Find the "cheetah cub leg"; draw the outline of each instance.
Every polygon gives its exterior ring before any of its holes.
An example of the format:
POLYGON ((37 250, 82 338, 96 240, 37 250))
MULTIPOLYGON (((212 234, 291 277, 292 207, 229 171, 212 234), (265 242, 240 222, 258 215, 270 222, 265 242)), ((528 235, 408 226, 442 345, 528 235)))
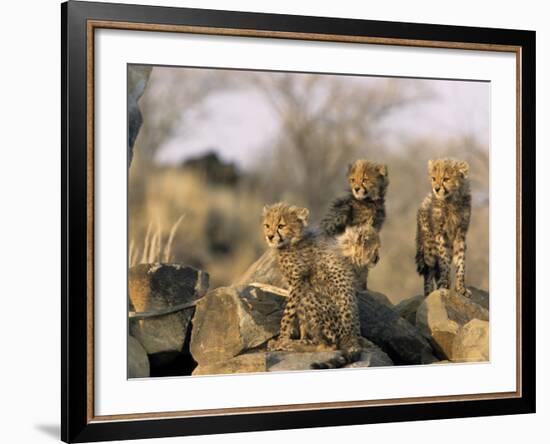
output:
POLYGON ((455 283, 455 289, 457 293, 468 298, 471 297, 471 291, 465 287, 465 256, 466 248, 465 239, 463 235, 458 235, 454 242, 453 247, 453 262, 456 268, 455 283))
POLYGON ((438 289, 450 289, 450 260, 449 249, 446 241, 444 235, 438 235, 436 239, 438 256, 438 267, 439 275, 437 279, 437 285, 438 289))

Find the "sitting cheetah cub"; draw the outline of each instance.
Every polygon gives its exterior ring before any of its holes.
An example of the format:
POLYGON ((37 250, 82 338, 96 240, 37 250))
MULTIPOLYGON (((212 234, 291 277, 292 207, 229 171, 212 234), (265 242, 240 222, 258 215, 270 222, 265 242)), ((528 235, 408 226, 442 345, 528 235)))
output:
POLYGON ((432 192, 425 198, 417 213, 416 262, 418 273, 424 277, 424 295, 426 296, 437 288, 450 289, 451 257, 456 267, 455 286, 457 293, 469 297, 471 292, 465 287, 465 264, 466 236, 469 225, 471 212, 471 203, 470 188, 468 178, 469 166, 467 162, 450 159, 440 159, 428 161, 428 170, 431 180, 432 192))
MULTIPOLYGON (((339 242, 344 248, 344 255, 353 256, 357 259, 370 257, 374 251, 378 252, 379 242, 378 234, 385 219, 385 195, 389 183, 387 167, 388 166, 367 160, 357 160, 349 166, 347 175, 350 191, 347 195, 333 201, 327 213, 320 223, 322 232, 329 237, 345 237, 339 242), (359 250, 363 245, 366 249, 363 253, 359 250), (374 244, 378 244, 376 248, 372 248, 374 244), (352 244, 354 239, 357 244, 352 244)), ((376 262, 370 264, 368 267, 366 263, 361 264, 357 260, 353 263, 360 288, 366 289, 368 284, 366 280, 370 266, 374 266, 376 262)))
POLYGON ((289 297, 282 317, 279 339, 270 341, 268 345, 269 350, 304 351, 333 349, 342 350, 342 355, 330 361, 312 364, 312 368, 331 368, 340 367, 359 359, 362 342, 357 301, 355 293, 354 275, 350 265, 340 253, 334 242, 329 242, 307 228, 309 212, 306 208, 301 208, 280 203, 264 207, 263 214, 263 224, 265 236, 268 246, 276 250, 281 271, 289 286, 289 297), (300 338, 295 340, 294 335, 296 321, 300 326, 300 338))
POLYGON ((345 231, 337 239, 341 254, 348 259, 352 266, 356 276, 358 289, 362 290, 367 288, 368 270, 372 268, 379 262, 380 237, 376 229, 369 225, 354 227, 346 227, 345 231))

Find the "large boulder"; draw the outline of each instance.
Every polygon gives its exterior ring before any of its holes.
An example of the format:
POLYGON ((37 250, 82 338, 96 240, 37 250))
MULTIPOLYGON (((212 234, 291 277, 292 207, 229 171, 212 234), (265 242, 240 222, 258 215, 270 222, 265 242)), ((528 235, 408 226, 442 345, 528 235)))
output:
POLYGON ((362 335, 383 349, 395 364, 428 364, 437 360, 429 343, 414 326, 400 316, 395 310, 380 302, 380 298, 367 291, 358 293, 358 297, 362 335))
POLYGON ((473 319, 463 326, 459 331, 453 342, 452 359, 455 362, 480 362, 489 360, 489 322, 477 319, 473 319))
POLYGON ((454 342, 462 327, 472 320, 476 319, 484 321, 489 321, 489 314, 488 310, 471 299, 460 295, 454 291, 444 290, 436 290, 426 297, 417 309, 416 320, 416 326, 425 337, 430 340, 434 348, 443 359, 453 360, 453 350, 454 342))
POLYGON ((145 350, 139 342, 133 337, 129 335, 128 338, 128 378, 144 378, 150 376, 150 366, 147 354, 145 350))
POLYGON ((287 297, 253 286, 245 287, 221 287, 211 291, 197 304, 196 311, 193 320, 193 327, 190 346, 190 350, 193 357, 201 366, 208 364, 226 361, 248 350, 256 348, 262 345, 279 333, 280 322, 287 297))
POLYGON ((128 285, 130 304, 136 312, 130 314, 130 332, 142 345, 148 354, 181 352, 188 334, 189 324, 194 312, 194 304, 207 292, 209 277, 207 273, 190 267, 174 264, 141 264, 129 269, 128 285))

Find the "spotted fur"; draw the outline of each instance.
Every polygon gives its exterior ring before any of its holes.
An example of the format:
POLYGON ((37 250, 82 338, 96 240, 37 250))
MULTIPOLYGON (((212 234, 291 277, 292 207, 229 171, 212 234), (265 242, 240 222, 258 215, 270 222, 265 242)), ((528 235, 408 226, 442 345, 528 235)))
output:
POLYGON ((424 277, 424 295, 426 296, 437 288, 450 289, 451 258, 456 268, 455 279, 455 291, 465 296, 469 296, 470 292, 465 286, 465 266, 466 236, 469 226, 471 211, 471 199, 469 182, 468 178, 469 166, 467 162, 450 159, 439 159, 428 161, 428 171, 432 188, 431 192, 423 201, 417 213, 416 262, 418 273, 424 277))
POLYGON ((352 267, 356 273, 357 281, 362 289, 367 289, 367 278, 369 269, 377 262, 367 264, 366 258, 371 256, 374 251, 379 252, 379 239, 378 234, 384 222, 386 216, 385 205, 385 196, 389 182, 387 166, 368 160, 357 160, 348 167, 347 178, 350 190, 347 195, 334 200, 320 225, 323 233, 330 238, 342 239, 338 240, 346 257, 356 257, 352 267), (370 242, 376 235, 377 248, 370 242), (363 264, 356 260, 363 257, 363 264))
POLYGON ((290 292, 282 318, 279 338, 270 342, 269 349, 274 350, 322 350, 331 349, 343 351, 338 358, 323 362, 313 364, 312 368, 325 368, 340 367, 358 359, 361 351, 361 343, 358 307, 355 291, 354 273, 349 263, 340 253, 336 244, 324 238, 308 228, 308 209, 278 203, 264 208, 263 215, 264 234, 268 245, 276 250, 281 271, 288 284, 290 292), (296 323, 299 327, 299 337, 296 339, 296 323))
POLYGON ((367 289, 368 271, 378 263, 380 256, 380 237, 376 229, 369 225, 362 225, 354 227, 352 226, 346 227, 344 233, 337 237, 337 242, 342 255, 347 258, 351 264, 356 276, 358 289, 367 289))

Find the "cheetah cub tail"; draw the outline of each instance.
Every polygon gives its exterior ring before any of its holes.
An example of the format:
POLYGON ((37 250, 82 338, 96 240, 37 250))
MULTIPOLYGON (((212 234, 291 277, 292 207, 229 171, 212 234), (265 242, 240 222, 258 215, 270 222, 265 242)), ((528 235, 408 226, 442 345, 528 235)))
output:
POLYGON ((340 368, 360 360, 361 354, 361 350, 357 350, 353 351, 340 351, 340 355, 325 361, 315 362, 311 364, 311 369, 331 369, 340 368))
POLYGON ((347 340, 348 344, 340 344, 341 349, 339 355, 326 361, 316 362, 311 364, 311 369, 323 369, 340 368, 358 361, 361 359, 361 354, 368 341, 359 336, 347 340))

